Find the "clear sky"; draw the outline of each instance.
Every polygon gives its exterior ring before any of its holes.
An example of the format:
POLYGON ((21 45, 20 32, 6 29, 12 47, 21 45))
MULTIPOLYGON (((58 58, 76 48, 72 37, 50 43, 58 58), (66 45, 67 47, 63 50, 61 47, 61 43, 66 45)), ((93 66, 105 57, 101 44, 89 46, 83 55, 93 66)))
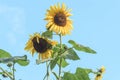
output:
POLYGON ((33 58, 28 52, 24 51, 25 44, 29 37, 29 35, 35 33, 33 32, 38 32, 45 31, 45 27, 46 23, 43 19, 44 19, 46 11, 49 7, 51 5, 55 4, 59 2, 62 3, 64 2, 68 7, 68 8, 72 8, 72 12, 73 16, 70 18, 73 20, 74 24, 73 23, 74 29, 71 34, 63 38, 63 43, 67 43, 68 39, 72 39, 79 43, 90 47, 95 50, 96 50, 97 54, 93 55, 92 54, 88 54, 81 52, 77 52, 81 59, 82 60, 74 62, 73 61, 69 61, 70 65, 64 70, 68 71, 75 72, 75 68, 79 66, 80 67, 91 68, 95 70, 103 65, 106 67, 106 71, 104 75, 103 80, 120 80, 120 76, 119 78, 120 72, 120 63, 119 65, 120 57, 120 0, 68 0, 0 0, 0 48, 12 53, 13 56, 18 56, 27 55, 30 60, 30 64, 26 67, 22 67, 18 65, 16 65, 16 76, 17 80, 19 79, 26 80, 42 80, 45 74, 45 64, 37 65, 35 63, 37 56, 36 54, 33 58))

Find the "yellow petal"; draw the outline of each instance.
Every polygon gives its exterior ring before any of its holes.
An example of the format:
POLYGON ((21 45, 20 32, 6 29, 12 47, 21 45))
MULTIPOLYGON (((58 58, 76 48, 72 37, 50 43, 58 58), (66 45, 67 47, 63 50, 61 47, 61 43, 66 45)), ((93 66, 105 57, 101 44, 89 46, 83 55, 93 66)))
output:
POLYGON ((44 19, 46 20, 50 20, 53 19, 53 16, 48 16, 44 19))
POLYGON ((55 26, 54 23, 50 28, 49 30, 52 31, 55 26))
POLYGON ((66 10, 66 6, 63 2, 62 6, 62 10, 65 11, 66 10))
POLYGON ((52 20, 51 22, 48 22, 46 26, 48 28, 53 24, 52 20))
POLYGON ((58 3, 58 10, 60 10, 60 3, 58 3))
POLYGON ((67 12, 66 14, 65 12, 66 17, 68 17, 72 15, 73 14, 71 14, 67 12))
POLYGON ((35 51, 35 49, 33 47, 31 50, 32 57, 34 55, 35 51))

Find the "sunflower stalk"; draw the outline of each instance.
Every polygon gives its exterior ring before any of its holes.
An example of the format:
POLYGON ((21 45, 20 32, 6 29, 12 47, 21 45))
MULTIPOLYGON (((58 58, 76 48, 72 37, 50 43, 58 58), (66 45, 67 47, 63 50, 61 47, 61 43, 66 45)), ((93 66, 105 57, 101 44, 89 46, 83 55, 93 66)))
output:
POLYGON ((2 70, 2 72, 6 74, 11 80, 13 80, 13 76, 11 75, 1 67, 0 66, 0 70, 2 70))
POLYGON ((48 62, 46 62, 47 72, 47 80, 50 80, 49 77, 50 76, 49 71, 49 66, 48 62))
MULTIPOLYGON (((62 58, 60 56, 60 60, 59 71, 59 80, 61 80, 61 73, 62 69, 61 71, 62 65, 61 67, 62 63, 62 58)), ((62 43, 62 36, 63 35, 59 34, 60 40, 60 55, 61 55, 62 43)))
POLYGON ((49 65, 47 60, 46 64, 47 72, 43 79, 44 80, 47 78, 47 80, 50 80, 50 76, 49 69, 50 62, 49 65))
POLYGON ((11 80, 15 80, 15 62, 13 60, 13 66, 12 70, 13 72, 12 71, 13 75, 13 79, 11 80))

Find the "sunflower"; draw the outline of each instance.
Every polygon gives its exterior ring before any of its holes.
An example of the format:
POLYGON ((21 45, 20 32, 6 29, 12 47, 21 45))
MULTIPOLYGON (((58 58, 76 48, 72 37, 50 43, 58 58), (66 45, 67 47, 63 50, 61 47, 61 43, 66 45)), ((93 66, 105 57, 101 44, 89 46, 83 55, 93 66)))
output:
POLYGON ((49 11, 48 9, 46 15, 45 20, 49 21, 48 22, 46 26, 47 29, 51 31, 53 31, 58 34, 67 35, 65 34, 70 34, 70 32, 73 28, 72 24, 72 20, 68 19, 70 18, 68 17, 72 15, 70 13, 71 9, 67 9, 65 4, 61 4, 63 5, 61 7, 60 4, 58 4, 56 5, 50 6, 50 7, 49 11))
POLYGON ((105 71, 105 67, 103 65, 98 72, 98 73, 95 78, 95 80, 102 80, 102 76, 105 71))
POLYGON ((101 74, 97 74, 95 78, 95 80, 102 80, 102 75, 101 74))
POLYGON ((51 41, 39 35, 41 34, 38 33, 34 33, 34 35, 30 35, 30 38, 26 44, 25 50, 30 51, 30 52, 32 55, 33 57, 34 53, 38 52, 36 53, 40 53, 38 54, 39 60, 41 57, 42 61, 44 59, 50 58, 52 53, 52 46, 56 45, 58 43, 54 41, 51 41))

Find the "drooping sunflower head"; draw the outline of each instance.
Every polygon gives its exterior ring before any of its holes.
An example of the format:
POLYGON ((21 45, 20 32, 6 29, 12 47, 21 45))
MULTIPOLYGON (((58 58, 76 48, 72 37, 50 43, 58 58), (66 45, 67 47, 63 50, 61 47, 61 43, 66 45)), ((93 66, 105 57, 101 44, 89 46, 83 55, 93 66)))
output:
POLYGON ((95 78, 95 80, 102 80, 102 76, 105 71, 105 67, 103 65, 98 71, 98 73, 95 78))
POLYGON ((97 74, 95 78, 95 80, 102 80, 102 75, 101 74, 97 74))
POLYGON ((106 67, 102 66, 99 71, 100 72, 103 74, 105 72, 105 68, 106 67))
POLYGON ((49 21, 48 22, 46 26, 47 29, 51 31, 54 31, 55 33, 65 35, 70 33, 70 32, 73 28, 72 24, 72 20, 69 19, 69 16, 71 16, 70 12, 71 10, 66 8, 66 5, 64 4, 63 3, 61 7, 60 4, 58 4, 56 5, 50 6, 50 9, 48 10, 47 11, 45 20, 49 21))
POLYGON ((30 51, 30 52, 33 56, 35 52, 37 52, 40 60, 40 57, 42 59, 46 59, 51 57, 52 51, 52 46, 56 45, 57 43, 54 41, 49 40, 43 37, 41 37, 39 33, 35 33, 34 35, 30 35, 30 39, 28 41, 26 45, 25 50, 30 51))

